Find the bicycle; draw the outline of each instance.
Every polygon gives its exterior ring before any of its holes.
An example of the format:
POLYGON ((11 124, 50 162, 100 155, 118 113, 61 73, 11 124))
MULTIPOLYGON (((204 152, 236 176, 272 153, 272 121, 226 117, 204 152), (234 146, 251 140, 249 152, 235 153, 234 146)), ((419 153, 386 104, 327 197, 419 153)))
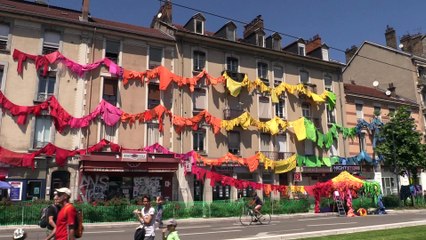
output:
POLYGON ((253 210, 250 206, 243 206, 242 211, 240 217, 240 223, 243 225, 250 225, 253 223, 265 224, 269 224, 271 221, 271 215, 268 213, 255 214, 253 210))

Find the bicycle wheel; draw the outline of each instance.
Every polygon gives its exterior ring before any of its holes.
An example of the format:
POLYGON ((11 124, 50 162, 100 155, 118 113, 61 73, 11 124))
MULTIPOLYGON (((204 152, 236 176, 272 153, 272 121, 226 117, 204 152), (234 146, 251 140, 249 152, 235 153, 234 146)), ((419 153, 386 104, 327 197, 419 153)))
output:
POLYGON ((265 213, 267 214, 264 214, 258 217, 258 221, 262 224, 269 224, 271 221, 271 215, 269 213, 265 213))
POLYGON ((249 210, 243 210, 241 215, 240 216, 240 221, 242 225, 250 225, 252 223, 253 219, 253 217, 249 210))

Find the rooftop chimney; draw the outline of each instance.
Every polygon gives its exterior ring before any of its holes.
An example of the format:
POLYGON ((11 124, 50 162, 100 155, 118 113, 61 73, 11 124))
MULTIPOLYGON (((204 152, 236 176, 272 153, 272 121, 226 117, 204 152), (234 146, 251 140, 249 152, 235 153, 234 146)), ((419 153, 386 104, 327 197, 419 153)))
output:
POLYGON ((317 33, 313 38, 308 41, 306 45, 306 53, 308 53, 317 48, 321 46, 322 45, 321 40, 321 38, 317 33))
POLYGON ((354 45, 352 45, 351 48, 346 49, 345 54, 346 60, 346 62, 347 64, 354 55, 358 49, 358 47, 354 45))
POLYGON ((392 48, 397 49, 397 44, 396 33, 394 29, 388 25, 387 25, 385 33, 386 43, 387 46, 392 48))
POLYGON ((81 13, 82 11, 81 15, 82 14, 79 19, 80 21, 84 21, 87 22, 89 17, 89 5, 90 1, 88 0, 82 0, 82 8, 81 13))
POLYGON ((166 0, 163 5, 161 5, 160 9, 159 9, 157 14, 153 17, 153 19, 151 23, 151 28, 154 28, 157 21, 160 21, 168 24, 172 24, 172 5, 171 0, 166 0))
POLYGON ((389 83, 389 85, 388 89, 391 93, 392 98, 393 97, 396 97, 396 90, 395 92, 396 88, 397 87, 394 87, 393 83, 389 83))
POLYGON ((262 17, 263 16, 259 15, 248 24, 244 26, 245 30, 244 28, 243 38, 245 39, 246 38, 252 33, 258 29, 259 29, 263 30, 264 26, 262 17))

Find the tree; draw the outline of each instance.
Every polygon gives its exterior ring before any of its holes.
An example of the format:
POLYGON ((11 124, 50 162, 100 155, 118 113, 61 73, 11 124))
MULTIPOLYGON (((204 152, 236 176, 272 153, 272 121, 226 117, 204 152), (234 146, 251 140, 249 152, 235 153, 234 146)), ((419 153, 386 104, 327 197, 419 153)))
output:
POLYGON ((377 146, 376 151, 384 157, 386 165, 390 165, 399 176, 404 170, 417 182, 417 173, 418 169, 426 168, 426 149, 425 145, 421 143, 421 138, 422 134, 416 130, 416 125, 413 118, 410 117, 410 112, 404 107, 400 107, 393 116, 390 116, 390 121, 383 126, 379 135, 382 140, 377 146))

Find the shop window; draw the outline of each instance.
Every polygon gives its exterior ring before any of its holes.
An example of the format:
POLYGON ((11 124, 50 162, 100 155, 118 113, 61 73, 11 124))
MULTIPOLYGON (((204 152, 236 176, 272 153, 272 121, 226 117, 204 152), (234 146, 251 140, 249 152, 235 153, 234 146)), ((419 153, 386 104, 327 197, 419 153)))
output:
POLYGON ((53 31, 45 31, 44 33, 44 37, 42 53, 44 55, 54 52, 58 50, 59 50, 61 34, 59 32, 53 31))
POLYGON ((160 101, 161 97, 160 92, 159 85, 155 83, 149 83, 148 86, 148 109, 152 109, 160 104, 160 101))
POLYGON ((119 41, 107 40, 106 39, 105 53, 105 57, 109 59, 117 64, 119 63, 120 45, 121 45, 119 41))
POLYGON ((116 78, 104 78, 103 81, 103 91, 102 98, 109 103, 114 106, 117 106, 118 100, 118 79, 116 78))
POLYGON ((48 144, 51 140, 51 134, 52 120, 51 118, 46 111, 43 111, 42 114, 35 117, 35 124, 34 135, 33 148, 36 149, 42 148, 48 144))
POLYGON ((198 180, 194 179, 194 201, 203 201, 203 192, 204 188, 203 190, 204 185, 203 182, 198 180))
POLYGON ((300 83, 305 84, 309 83, 310 82, 309 77, 309 72, 308 72, 305 70, 300 70, 299 75, 300 73, 300 83))
POLYGON ((47 75, 44 77, 40 76, 39 79, 37 96, 36 100, 37 102, 41 102, 46 101, 49 97, 54 95, 55 90, 56 76, 56 72, 54 71, 49 71, 47 75))
POLYGON ((9 50, 9 39, 10 29, 10 25, 5 23, 0 23, 0 50, 9 50))
POLYGON ((268 97, 263 96, 259 96, 259 118, 262 119, 271 119, 272 117, 271 111, 271 107, 270 98, 268 97))
POLYGON ((285 118, 285 101, 284 99, 280 99, 278 103, 275 103, 275 115, 280 118, 285 118))
POLYGON ((207 102, 206 93, 206 89, 202 88, 195 88, 193 94, 192 93, 193 106, 193 110, 197 112, 202 110, 207 109, 207 102))
POLYGON ((236 73, 238 72, 239 62, 238 64, 238 59, 234 57, 227 57, 227 71, 236 73))
POLYGON ((70 177, 70 173, 67 171, 55 171, 52 173, 51 180, 50 195, 50 199, 52 200, 54 196, 54 190, 60 188, 64 187, 68 187, 69 189, 70 177))
POLYGON ((240 153, 240 145, 241 141, 240 136, 240 132, 234 131, 230 131, 228 137, 228 151, 233 154, 235 155, 239 155, 240 153))
POLYGON ((147 126, 147 146, 150 146, 156 143, 159 143, 159 124, 157 123, 148 123, 147 126))
POLYGON ((268 86, 269 86, 268 71, 268 64, 267 64, 263 62, 258 62, 257 67, 258 67, 257 71, 258 73, 258 77, 262 82, 268 86))
POLYGON ((40 180, 28 180, 27 182, 26 195, 26 199, 29 200, 36 200, 41 199, 42 189, 42 181, 40 180))
POLYGON ((213 187, 213 200, 229 200, 230 198, 230 190, 231 190, 229 185, 224 186, 220 183, 216 183, 215 187, 213 187))
POLYGON ((200 72, 205 68, 206 62, 206 53, 201 51, 194 51, 193 54, 193 71, 200 72))
POLYGON ((206 143, 205 145, 206 137, 206 133, 205 129, 198 129, 197 131, 193 131, 193 150, 198 152, 205 153, 206 151, 206 143))
POLYGON ((163 48, 151 47, 149 49, 149 69, 152 69, 161 65, 162 65, 163 52, 163 48))

